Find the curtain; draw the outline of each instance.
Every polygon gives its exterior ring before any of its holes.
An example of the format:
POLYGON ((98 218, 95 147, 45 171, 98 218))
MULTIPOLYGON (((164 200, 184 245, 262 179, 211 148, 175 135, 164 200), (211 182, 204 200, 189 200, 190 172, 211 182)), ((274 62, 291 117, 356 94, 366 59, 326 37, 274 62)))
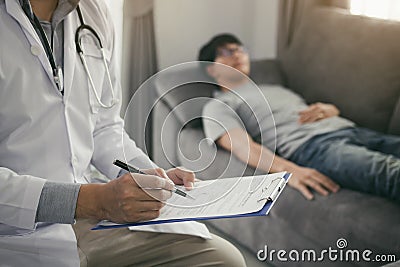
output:
POLYGON ((314 6, 317 5, 333 6, 348 9, 350 4, 350 0, 280 0, 279 3, 278 35, 277 55, 279 59, 284 57, 285 53, 289 47, 291 43, 294 34, 300 23, 302 18, 306 15, 308 10, 314 6))
POLYGON ((122 112, 125 117, 125 129, 138 146, 143 149, 146 153, 150 153, 151 149, 151 119, 148 115, 155 98, 154 93, 149 86, 139 92, 140 86, 150 77, 157 72, 157 64, 153 15, 153 0, 126 0, 124 7, 124 32, 123 65, 123 78, 122 85, 124 93, 124 98, 122 112), (130 105, 128 101, 131 101, 130 105))

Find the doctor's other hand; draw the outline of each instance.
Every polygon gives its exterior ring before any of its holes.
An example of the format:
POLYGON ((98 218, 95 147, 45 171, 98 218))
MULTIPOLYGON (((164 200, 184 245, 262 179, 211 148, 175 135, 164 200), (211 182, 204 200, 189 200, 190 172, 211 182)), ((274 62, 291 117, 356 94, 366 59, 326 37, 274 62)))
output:
POLYGON ((178 185, 184 185, 186 189, 190 190, 193 189, 193 184, 196 180, 194 172, 183 167, 175 167, 177 168, 172 168, 166 171, 164 169, 160 168, 141 170, 147 174, 157 175, 158 176, 169 179, 171 181, 175 184, 178 185))
POLYGON ((196 179, 195 176, 194 172, 183 167, 178 167, 167 170, 166 172, 168 176, 175 184, 180 185, 184 185, 186 189, 190 190, 193 189, 193 186, 196 179))
POLYGON ((308 200, 314 199, 314 196, 310 189, 315 191, 324 196, 326 196, 330 193, 336 193, 340 188, 338 184, 337 184, 329 178, 318 171, 314 169, 303 167, 297 165, 288 170, 293 174, 289 180, 288 184, 292 187, 300 191, 303 196, 308 200))
POLYGON ((133 174, 128 173, 105 184, 86 184, 81 186, 78 197, 76 212, 76 218, 89 218, 99 220, 109 220, 118 223, 135 222, 154 219, 158 217, 160 213, 160 209, 164 206, 163 202, 172 196, 171 190, 173 190, 173 184, 167 179, 155 175, 133 174))

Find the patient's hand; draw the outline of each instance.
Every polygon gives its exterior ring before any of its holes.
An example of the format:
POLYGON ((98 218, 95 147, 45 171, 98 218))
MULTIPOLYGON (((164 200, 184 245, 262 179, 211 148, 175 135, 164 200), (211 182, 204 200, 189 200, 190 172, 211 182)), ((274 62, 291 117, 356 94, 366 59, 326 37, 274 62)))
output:
POLYGON ((324 119, 335 116, 338 116, 340 112, 339 111, 337 107, 331 104, 329 104, 317 102, 317 103, 311 105, 306 109, 302 111, 299 112, 299 123, 304 124, 306 123, 310 123, 324 119))
POLYGON ((297 166, 292 166, 290 172, 292 173, 292 177, 289 180, 288 184, 292 187, 300 191, 306 199, 311 200, 314 198, 313 194, 310 189, 316 190, 315 191, 324 196, 326 196, 331 192, 335 193, 340 189, 339 185, 332 181, 331 179, 314 169, 303 167, 297 166))

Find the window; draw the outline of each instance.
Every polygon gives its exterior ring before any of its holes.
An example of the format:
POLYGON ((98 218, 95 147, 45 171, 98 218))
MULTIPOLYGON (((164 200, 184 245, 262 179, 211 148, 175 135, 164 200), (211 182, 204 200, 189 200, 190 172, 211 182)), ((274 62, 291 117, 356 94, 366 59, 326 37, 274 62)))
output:
POLYGON ((362 15, 379 18, 386 19, 396 20, 400 21, 400 0, 351 0, 351 4, 350 9, 351 13, 357 15, 362 15))

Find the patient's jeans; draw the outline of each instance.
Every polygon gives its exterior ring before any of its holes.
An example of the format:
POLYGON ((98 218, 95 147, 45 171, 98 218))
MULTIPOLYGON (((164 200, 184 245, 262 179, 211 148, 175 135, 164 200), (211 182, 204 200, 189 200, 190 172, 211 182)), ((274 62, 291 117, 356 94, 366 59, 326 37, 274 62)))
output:
POLYGON ((327 176, 339 183, 342 187, 386 197, 400 203, 400 137, 396 136, 386 135, 362 128, 347 128, 326 134, 315 136, 300 147, 289 159, 299 165, 316 169, 327 176))

